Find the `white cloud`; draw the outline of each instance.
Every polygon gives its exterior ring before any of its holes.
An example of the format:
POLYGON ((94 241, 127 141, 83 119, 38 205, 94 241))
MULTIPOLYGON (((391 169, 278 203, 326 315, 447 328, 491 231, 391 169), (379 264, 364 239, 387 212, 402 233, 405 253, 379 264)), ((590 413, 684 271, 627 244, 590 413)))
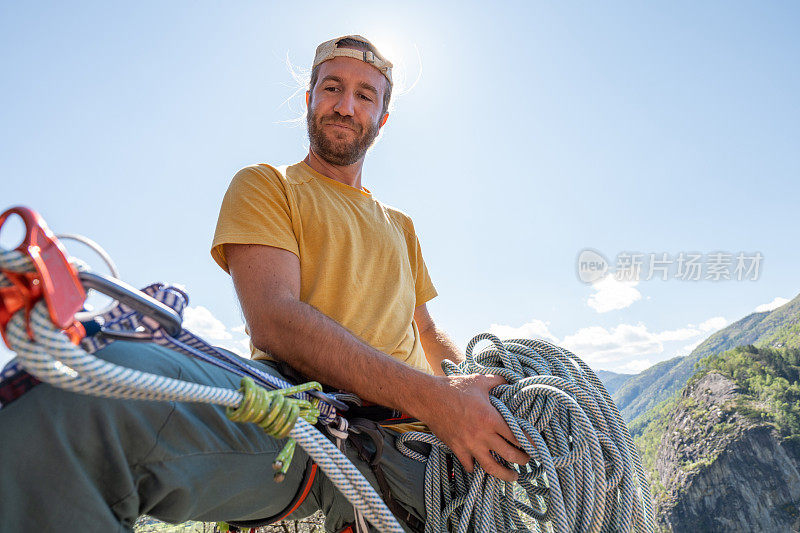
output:
POLYGON ((636 359, 617 367, 614 371, 621 373, 633 374, 637 374, 650 367, 656 362, 658 362, 650 359, 636 359))
POLYGON ((543 338, 572 351, 593 368, 610 370, 618 372, 637 373, 657 362, 671 357, 687 355, 711 333, 725 326, 728 321, 723 317, 711 317, 698 325, 692 324, 671 330, 651 331, 643 323, 633 324, 623 323, 611 328, 596 326, 584 327, 560 340, 549 330, 550 323, 535 318, 520 326, 514 326, 494 323, 490 326, 490 332, 501 338, 543 338), (690 341, 679 348, 674 343, 690 341))
POLYGON ((233 335, 227 329, 223 323, 212 314, 210 310, 202 306, 192 307, 189 306, 184 309, 183 326, 192 332, 201 337, 214 340, 225 340, 232 339, 233 335))
POLYGON ((12 358, 16 356, 16 353, 7 348, 4 343, 0 340, 0 369, 2 369, 12 358))
POLYGON ((552 342, 557 342, 557 338, 548 330, 549 323, 537 319, 533 319, 519 327, 514 327, 506 325, 496 324, 492 324, 489 329, 491 333, 503 339, 514 338, 540 338, 548 340, 552 342))
POLYGON ((671 357, 687 355, 706 338, 709 333, 725 326, 728 321, 722 317, 713 317, 703 322, 698 326, 690 324, 684 327, 671 330, 651 331, 643 323, 633 324, 620 324, 611 328, 596 326, 581 328, 573 334, 564 337, 559 343, 582 358, 593 368, 599 368, 622 372, 639 372, 661 360, 671 357), (670 344, 681 341, 695 341, 676 349, 670 344))
POLYGON ((658 340, 664 342, 688 340, 696 337, 705 333, 716 331, 727 325, 727 320, 723 317, 712 317, 698 325, 690 324, 686 327, 673 330, 666 330, 655 335, 658 340))
POLYGON ((693 338, 702 333, 703 332, 689 325, 688 327, 675 329, 676 330, 666 330, 655 335, 658 340, 662 342, 681 341, 693 338))
POLYGON ((723 328, 728 324, 728 320, 723 317, 719 316, 717 317, 713 317, 703 322, 699 325, 699 329, 704 332, 714 332, 723 328))
POLYGON ((775 297, 771 302, 760 305, 755 308, 755 312, 766 312, 771 311, 780 307, 789 302, 789 299, 784 298, 780 297, 775 297))
POLYGON ((618 367, 634 359, 640 359, 648 355, 661 354, 664 350, 663 342, 658 339, 658 335, 647 330, 644 324, 639 323, 635 325, 627 324, 621 324, 609 330, 600 326, 593 326, 579 329, 576 333, 566 336, 562 342, 563 346, 581 357, 593 368, 601 368, 618 367))
POLYGON ((212 344, 232 351, 244 357, 250 357, 249 337, 245 333, 244 323, 232 328, 227 328, 222 321, 215 317, 210 310, 202 306, 195 307, 187 307, 184 311, 184 317, 183 324, 186 329, 208 341, 212 344))
POLYGON ((635 287, 639 281, 619 281, 611 275, 609 275, 592 284, 593 289, 597 291, 588 298, 587 304, 592 308, 599 313, 603 313, 628 307, 636 301, 641 299, 642 295, 635 287))
POLYGON ((686 345, 676 352, 676 355, 682 356, 690 354, 693 350, 699 346, 705 339, 698 339, 697 341, 686 345))
POLYGON ((231 340, 223 340, 215 342, 216 345, 234 352, 243 357, 250 358, 250 351, 249 338, 243 338, 245 339, 231 340))

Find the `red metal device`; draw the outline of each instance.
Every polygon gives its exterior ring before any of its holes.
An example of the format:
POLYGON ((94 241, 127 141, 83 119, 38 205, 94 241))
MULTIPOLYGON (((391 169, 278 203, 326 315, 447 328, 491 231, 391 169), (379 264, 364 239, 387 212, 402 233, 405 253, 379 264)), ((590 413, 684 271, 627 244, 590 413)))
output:
POLYGON ((31 258, 35 267, 36 273, 20 273, 3 270, 1 271, 14 286, 0 289, 0 331, 6 344, 10 347, 6 337, 6 327, 12 316, 21 309, 25 309, 29 337, 33 339, 29 321, 29 315, 35 303, 44 297, 47 305, 50 317, 54 324, 65 331, 76 345, 85 334, 82 326, 74 320, 75 313, 81 309, 87 295, 74 268, 69 264, 66 251, 39 214, 29 208, 18 206, 9 209, 0 215, 0 231, 10 215, 15 214, 21 218, 26 227, 26 235, 17 250, 31 258))

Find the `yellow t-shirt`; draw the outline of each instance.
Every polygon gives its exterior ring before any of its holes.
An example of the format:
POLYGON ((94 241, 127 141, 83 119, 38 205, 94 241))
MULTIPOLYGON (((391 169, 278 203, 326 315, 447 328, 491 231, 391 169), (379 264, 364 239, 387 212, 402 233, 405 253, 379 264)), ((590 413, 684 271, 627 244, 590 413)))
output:
MULTIPOLYGON (((299 257, 301 274, 300 300, 313 306, 380 351, 425 372, 432 373, 421 346, 418 329, 413 317, 414 309, 437 295, 422 257, 420 245, 411 220, 407 215, 374 199, 370 191, 360 190, 324 176, 302 162, 291 166, 278 168, 263 164, 246 167, 235 175, 224 197, 211 250, 212 256, 224 270, 229 271, 222 244, 230 243, 268 245, 290 251, 299 257)), ((254 358, 269 358, 266 354, 251 345, 254 358)))

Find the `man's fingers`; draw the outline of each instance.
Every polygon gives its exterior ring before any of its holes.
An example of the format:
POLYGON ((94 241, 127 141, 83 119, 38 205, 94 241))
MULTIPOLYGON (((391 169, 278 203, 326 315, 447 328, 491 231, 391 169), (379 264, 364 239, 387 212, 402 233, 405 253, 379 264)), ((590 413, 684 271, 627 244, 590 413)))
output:
POLYGON ((487 473, 502 480, 512 482, 517 480, 518 476, 517 472, 506 468, 497 462, 487 450, 486 452, 479 457, 477 457, 478 462, 487 473))
MULTIPOLYGON (((507 440, 516 446, 521 447, 520 444, 505 421, 499 413, 492 407, 494 421, 493 429, 507 440)), ((501 376, 491 374, 482 375, 484 379, 483 384, 486 388, 487 396, 490 390, 498 385, 507 384, 507 381, 501 376)))
POLYGON ((507 382, 502 376, 491 374, 485 374, 484 377, 483 384, 487 392, 498 385, 507 384, 507 382))
POLYGON ((506 461, 520 465, 524 465, 528 463, 530 459, 528 455, 511 444, 499 435, 496 435, 492 440, 491 448, 506 461))
POLYGON ((474 469, 474 461, 472 455, 468 452, 456 452, 454 449, 453 452, 458 460, 462 465, 468 473, 473 473, 474 469))
POLYGON ((517 449, 497 434, 491 440, 491 449, 485 449, 475 454, 475 460, 469 451, 453 450, 453 452, 459 461, 470 474, 474 471, 474 461, 477 461, 488 474, 500 479, 511 482, 516 481, 518 477, 517 472, 507 468, 502 465, 492 456, 491 451, 493 451, 509 462, 523 465, 529 461, 527 454, 517 449))
POLYGON ((466 376, 452 376, 445 378, 452 388, 444 390, 453 392, 454 399, 442 404, 459 408, 447 413, 433 413, 438 416, 429 422, 430 429, 449 446, 467 472, 474 472, 474 462, 479 463, 486 473, 502 480, 511 482, 518 480, 518 474, 513 468, 509 469, 498 462, 501 457, 503 462, 521 465, 527 464, 530 459, 521 447, 500 413, 489 403, 489 392, 493 388, 506 383, 505 379, 498 375, 471 374, 466 376))
POLYGON ((493 429, 501 436, 507 441, 514 445, 514 446, 521 447, 521 445, 505 421, 498 412, 497 417, 498 420, 493 429))

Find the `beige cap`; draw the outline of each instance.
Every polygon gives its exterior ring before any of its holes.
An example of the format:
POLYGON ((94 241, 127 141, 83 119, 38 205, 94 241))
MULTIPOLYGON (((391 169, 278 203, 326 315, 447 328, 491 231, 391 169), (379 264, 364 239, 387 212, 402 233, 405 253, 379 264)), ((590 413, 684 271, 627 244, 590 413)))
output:
POLYGON ((317 47, 313 64, 312 69, 322 63, 335 57, 348 57, 364 61, 378 69, 387 79, 391 87, 392 81, 391 70, 393 66, 391 62, 386 59, 378 52, 376 47, 364 37, 357 35, 347 35, 330 40, 321 44, 317 47), (376 52, 357 50, 339 46, 338 42, 348 38, 362 42, 370 46, 376 52))

